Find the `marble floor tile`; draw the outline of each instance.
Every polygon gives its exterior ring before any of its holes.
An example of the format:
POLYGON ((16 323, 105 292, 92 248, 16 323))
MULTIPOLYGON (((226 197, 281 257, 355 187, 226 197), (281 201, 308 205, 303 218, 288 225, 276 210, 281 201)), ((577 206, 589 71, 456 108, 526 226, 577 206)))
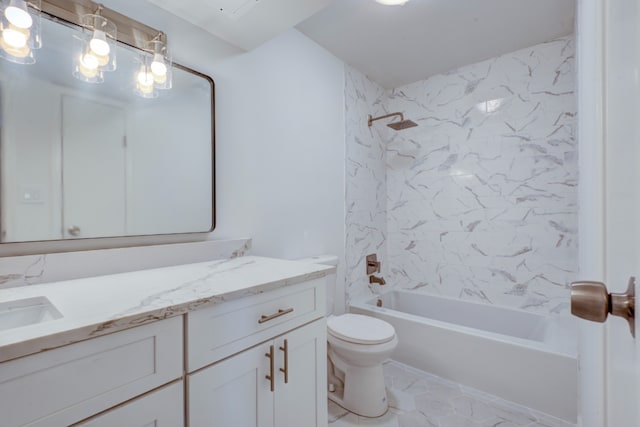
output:
POLYGON ((398 414, 399 427, 439 427, 439 423, 438 420, 430 418, 421 413, 417 411, 411 411, 413 412, 402 413, 398 414))
POLYGON ((495 417, 496 415, 493 408, 487 403, 477 400, 470 396, 463 396, 452 399, 452 400, 456 413, 477 421, 484 421, 495 417))
POLYGON ((473 420, 464 416, 457 414, 453 414, 441 418, 439 421, 439 427, 481 427, 480 423, 473 420))
POLYGON ((450 401, 446 396, 442 396, 435 393, 427 393, 416 396, 416 409, 420 412, 431 417, 442 417, 454 413, 454 408, 450 401))
POLYGON ((493 419, 486 421, 482 423, 482 427, 519 427, 518 425, 513 423, 510 421, 500 418, 493 418, 493 419))
POLYGON ((379 427, 575 427, 575 425, 529 409, 474 389, 457 384, 393 361, 384 364, 384 372, 390 406, 390 410, 381 417, 373 419, 354 415, 332 402, 328 403, 329 419, 329 427, 347 427, 365 425, 379 427))

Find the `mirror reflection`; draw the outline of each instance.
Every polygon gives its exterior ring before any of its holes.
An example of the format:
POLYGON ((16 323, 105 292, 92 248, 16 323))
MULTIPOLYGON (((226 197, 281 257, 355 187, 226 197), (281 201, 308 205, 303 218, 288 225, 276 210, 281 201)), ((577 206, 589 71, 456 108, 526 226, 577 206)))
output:
POLYGON ((104 74, 104 82, 96 84, 74 78, 74 38, 78 29, 42 18, 41 27, 43 46, 38 50, 35 65, 16 64, 0 59, 0 156, 0 200, 1 242, 12 242, 197 232, 210 231, 213 226, 213 82, 203 76, 174 65, 171 69, 173 89, 160 92, 157 98, 142 98, 136 89, 136 77, 140 66, 138 52, 122 44, 117 45, 117 71, 104 74))

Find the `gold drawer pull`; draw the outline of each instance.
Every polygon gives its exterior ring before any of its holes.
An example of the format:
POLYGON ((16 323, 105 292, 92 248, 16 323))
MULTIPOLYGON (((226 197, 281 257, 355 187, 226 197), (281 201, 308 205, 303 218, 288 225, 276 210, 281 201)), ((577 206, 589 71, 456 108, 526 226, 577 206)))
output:
POLYGON ((269 353, 265 353, 265 357, 269 358, 270 360, 270 373, 269 375, 265 375, 265 378, 270 381, 270 392, 274 392, 275 385, 274 364, 275 355, 274 354, 274 345, 272 345, 271 344, 269 353))
POLYGON ((287 384, 288 382, 289 375, 288 360, 288 341, 286 338, 284 341, 284 345, 279 347, 280 350, 284 352, 284 368, 280 368, 279 370, 283 373, 284 373, 284 383, 287 384))
POLYGON ((279 317, 285 315, 294 311, 294 309, 293 308, 290 308, 286 309, 279 309, 278 312, 271 315, 262 315, 260 319, 258 321, 259 324, 261 324, 279 317))

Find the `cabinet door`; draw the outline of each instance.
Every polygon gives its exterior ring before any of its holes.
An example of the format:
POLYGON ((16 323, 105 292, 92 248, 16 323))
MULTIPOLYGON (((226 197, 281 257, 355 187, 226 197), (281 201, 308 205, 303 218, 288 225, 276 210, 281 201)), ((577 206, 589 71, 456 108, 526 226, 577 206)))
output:
POLYGON ((326 358, 326 319, 321 319, 275 339, 277 359, 276 366, 277 378, 275 386, 275 426, 280 427, 323 427, 327 425, 326 358), (288 381, 286 384, 284 371, 288 371, 288 381))
POLYGON ((117 426, 140 427, 179 427, 184 425, 184 415, 183 406, 184 402, 183 391, 183 382, 180 381, 145 395, 119 407, 115 408, 84 422, 78 424, 77 427, 110 427, 117 426))
POLYGON ((181 316, 169 319, 88 340, 21 358, 0 363, 0 426, 7 427, 29 426, 34 427, 55 427, 71 425, 177 379, 183 376, 183 325, 181 316))
MULTIPOLYGON (((273 393, 270 389, 270 381, 264 377, 270 373, 270 364, 267 355, 274 341, 270 341, 238 354, 200 371, 188 376, 188 410, 190 427, 273 427, 273 393)), ((278 356, 274 349, 274 357, 278 356)))

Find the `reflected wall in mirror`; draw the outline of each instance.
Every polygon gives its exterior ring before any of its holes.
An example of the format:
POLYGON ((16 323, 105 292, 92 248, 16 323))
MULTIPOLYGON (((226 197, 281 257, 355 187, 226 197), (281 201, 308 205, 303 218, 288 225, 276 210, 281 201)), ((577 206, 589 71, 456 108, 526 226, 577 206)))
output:
POLYGON ((0 210, 2 231, 0 239, 3 243, 66 239, 204 232, 212 230, 214 225, 213 145, 213 80, 179 66, 173 65, 173 88, 152 99, 143 99, 135 94, 138 51, 120 43, 117 48, 118 69, 105 75, 104 83, 94 85, 73 78, 74 37, 79 29, 48 19, 42 19, 42 48, 38 50, 36 64, 22 65, 0 60, 1 155, 0 168, 1 183, 0 210))

